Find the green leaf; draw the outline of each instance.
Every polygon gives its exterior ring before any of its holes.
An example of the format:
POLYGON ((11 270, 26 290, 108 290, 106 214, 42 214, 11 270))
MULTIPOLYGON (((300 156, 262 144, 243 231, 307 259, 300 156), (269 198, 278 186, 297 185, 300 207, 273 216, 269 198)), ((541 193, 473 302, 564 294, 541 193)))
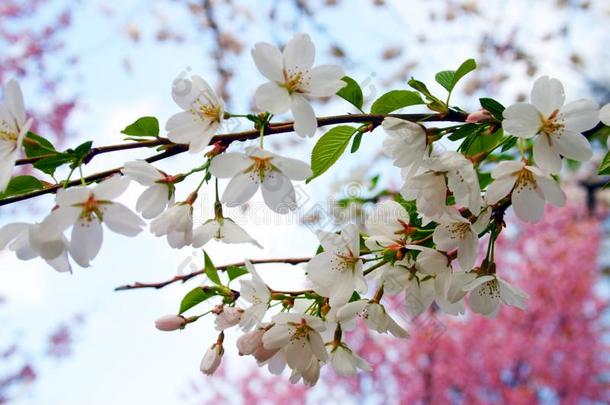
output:
POLYGON ((32 132, 28 132, 25 139, 29 139, 35 142, 24 142, 23 145, 25 153, 28 158, 51 154, 56 150, 52 143, 43 137, 32 132), (38 143, 38 145, 35 144, 38 143))
POLYGON ((74 158, 71 154, 66 154, 63 153, 41 159, 33 164, 35 168, 51 176, 53 176, 56 169, 66 163, 72 162, 74 158))
POLYGON ((373 104, 371 108, 371 114, 386 114, 405 107, 413 105, 424 104, 423 100, 419 94, 415 92, 406 90, 393 90, 379 97, 373 104))
POLYGON ((518 140, 518 138, 513 136, 508 136, 502 141, 502 145, 501 152, 504 152, 511 149, 517 144, 518 140))
POLYGON ((231 281, 242 276, 246 274, 248 274, 248 270, 244 267, 236 266, 229 266, 226 270, 229 280, 230 281, 231 281))
POLYGON ((448 109, 447 105, 442 101, 433 95, 431 93, 423 82, 411 78, 408 82, 409 86, 415 89, 424 95, 428 101, 427 106, 431 109, 435 111, 442 112, 446 112, 448 109))
POLYGON ((461 126, 452 133, 448 138, 453 141, 457 141, 458 140, 466 137, 470 135, 479 128, 479 125, 473 123, 469 123, 461 126))
POLYGON ((490 134, 486 131, 484 131, 485 127, 484 126, 474 134, 469 144, 467 149, 464 149, 469 156, 473 156, 479 153, 489 151, 493 149, 502 141, 504 134, 502 129, 499 129, 492 134, 490 134))
POLYGON ((140 136, 159 137, 159 123, 156 117, 146 116, 138 119, 133 123, 127 126, 121 133, 131 136, 140 136))
POLYGON ((361 88, 355 80, 348 76, 345 76, 341 79, 348 85, 339 90, 336 94, 353 105, 358 109, 361 110, 363 105, 363 93, 361 88))
POLYGON ((18 176, 12 178, 9 183, 6 189, 3 193, 0 193, 0 200, 11 196, 18 195, 42 189, 44 188, 43 184, 36 178, 32 176, 26 175, 18 176))
POLYGON ((470 72, 476 69, 476 62, 472 59, 468 59, 460 65, 460 67, 455 71, 449 70, 440 72, 436 74, 435 78, 438 83, 442 86, 451 94, 451 93, 460 79, 470 72))
POLYGON ((180 305, 179 314, 181 314, 185 312, 191 308, 203 302, 212 297, 217 295, 217 290, 209 287, 197 287, 186 294, 182 300, 180 305))
POLYGON ((358 131, 354 137, 352 142, 351 151, 349 152, 353 153, 357 152, 360 146, 363 134, 363 132, 358 131))
POLYGON ((492 180, 491 173, 485 172, 478 172, 479 184, 481 189, 485 189, 491 182, 492 180))
POLYGON ((320 138, 312 150, 311 161, 312 176, 306 181, 309 182, 322 174, 332 166, 344 152, 353 134, 358 130, 354 127, 345 125, 340 125, 331 129, 320 138))
POLYGON ((600 166, 599 170, 599 174, 602 175, 606 175, 610 174, 610 152, 608 152, 605 156, 600 166))
POLYGON ((80 145, 75 148, 75 149, 68 152, 72 155, 73 162, 70 166, 71 168, 75 168, 81 165, 92 147, 93 141, 87 141, 80 145))
POLYGON ((503 120, 503 113, 505 108, 502 104, 495 100, 491 98, 480 98, 479 100, 481 107, 485 109, 491 113, 494 117, 496 119, 500 121, 503 120))
POLYGON ((206 276, 213 282, 218 285, 222 285, 222 283, 219 276, 216 268, 212 261, 206 252, 204 250, 204 268, 206 276))

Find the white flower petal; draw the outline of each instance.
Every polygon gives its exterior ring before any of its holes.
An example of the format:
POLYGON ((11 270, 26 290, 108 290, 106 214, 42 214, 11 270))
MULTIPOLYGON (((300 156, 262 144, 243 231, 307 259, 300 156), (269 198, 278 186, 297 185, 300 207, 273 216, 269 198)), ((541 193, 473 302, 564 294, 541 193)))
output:
POLYGON ((103 181, 96 185, 93 191, 94 195, 97 200, 102 200, 111 201, 115 199, 125 192, 129 185, 130 181, 129 179, 123 176, 117 175, 113 175, 113 176, 103 181))
POLYGON ((17 122, 19 130, 26 120, 26 113, 24 105, 23 96, 21 89, 17 81, 11 78, 5 85, 3 90, 4 100, 10 112, 13 116, 17 122))
POLYGON ((216 220, 209 220, 200 226, 194 229, 193 233, 192 246, 196 248, 199 248, 203 246, 208 242, 215 236, 219 229, 220 225, 216 220))
POLYGON ((291 108, 294 118, 294 128, 297 134, 302 137, 314 137, 317 127, 317 120, 314 112, 308 100, 307 100, 302 95, 294 94, 290 97, 291 101, 291 108))
POLYGON ((335 95, 339 90, 347 85, 347 83, 340 79, 345 75, 342 67, 335 65, 320 65, 310 70, 308 80, 301 88, 311 96, 316 97, 327 97, 335 95))
POLYGON ((291 106, 290 96, 287 89, 274 82, 269 82, 259 86, 256 90, 254 98, 256 106, 263 111, 267 111, 274 114, 284 114, 291 106))
POLYGON ((213 176, 221 178, 230 178, 235 176, 239 173, 244 171, 253 164, 252 160, 248 158, 245 154, 236 152, 226 152, 213 158, 210 165, 210 172, 213 176))
POLYGON ((560 109, 558 120, 562 120, 565 127, 565 129, 577 132, 584 132, 596 126, 600 119, 599 106, 591 100, 581 99, 568 103, 560 109))
POLYGON ((591 159, 593 153, 591 145, 585 136, 580 133, 569 130, 563 130, 560 137, 554 137, 554 144, 555 148, 559 153, 567 158, 585 162, 591 159))
POLYGON ((149 163, 143 160, 137 160, 135 161, 126 162, 122 171, 124 175, 132 179, 145 186, 152 186, 156 181, 163 180, 165 177, 159 170, 149 163))
POLYGON ((473 312, 492 318, 496 316, 499 310, 500 305, 499 292, 492 289, 489 284, 495 282, 493 281, 478 285, 470 294, 470 306, 473 312))
POLYGON ((497 165, 493 168, 491 172, 492 178, 497 179, 516 173, 522 170, 525 165, 525 163, 521 161, 502 161, 497 165))
POLYGON ((169 196, 169 188, 164 184, 155 184, 149 187, 141 194, 136 203, 136 211, 140 212, 144 218, 151 219, 156 217, 161 214, 170 201, 169 196))
POLYGON ((259 185, 258 181, 258 177, 256 177, 250 173, 240 173, 231 179, 224 191, 221 199, 222 203, 229 207, 233 207, 242 205, 246 202, 251 199, 258 189, 259 185))
POLYGON ((531 91, 531 95, 530 96, 532 104, 546 117, 562 106, 565 100, 564 88, 559 80, 546 76, 542 76, 536 80, 531 91))
POLYGON ((544 199, 549 203, 558 207, 564 206, 566 201, 566 195, 561 189, 559 185, 555 180, 551 178, 534 175, 534 178, 538 186, 541 190, 544 196, 544 199))
POLYGON ((127 236, 135 236, 141 232, 145 224, 138 216, 127 207, 120 203, 114 203, 102 206, 103 214, 103 222, 111 231, 127 236))
POLYGON ((271 44, 263 42, 257 42, 251 52, 252 57, 258 69, 267 79, 280 83, 284 81, 283 68, 283 58, 282 54, 278 48, 271 44))
POLYGON ((558 173, 561 169, 561 158, 558 152, 555 151, 550 145, 547 136, 540 135, 534 139, 533 152, 533 156, 536 163, 539 167, 550 173, 558 173))
POLYGON ((292 210, 296 209, 296 196, 294 188, 289 178, 280 172, 273 172, 267 174, 262 184, 262 192, 263 198, 267 206, 272 210, 280 214, 285 214, 292 210))
POLYGON ((599 118, 601 122, 608 126, 610 126, 610 103, 605 105, 600 109, 599 114, 599 118))
POLYGON ((282 173, 292 180, 298 181, 305 180, 313 174, 308 164, 302 161, 295 159, 278 156, 272 160, 273 165, 277 167, 282 173))
POLYGON ((238 225, 232 220, 229 218, 225 218, 223 225, 224 237, 222 241, 225 243, 250 243, 262 249, 262 246, 258 242, 247 233, 247 231, 238 225))
POLYGON ((103 238, 103 233, 101 224, 95 217, 91 220, 81 219, 74 224, 71 235, 70 253, 74 260, 82 267, 87 267, 90 265, 90 261, 95 258, 101 249, 103 238))
POLYGON ((315 47, 308 34, 299 33, 294 36, 286 45, 283 51, 284 66, 288 73, 288 74, 306 71, 312 67, 315 57, 315 47))
POLYGON ((526 222, 538 222, 542 217, 544 210, 544 200, 537 190, 530 185, 524 187, 520 186, 516 187, 512 194, 511 200, 515 214, 522 220, 526 222))
POLYGON ((532 104, 524 103, 517 103, 510 106, 504 110, 503 115, 504 119, 502 124, 503 129, 508 133, 515 136, 523 138, 531 138, 537 133, 541 125, 541 116, 539 111, 532 104))
POLYGON ((485 195, 485 199, 488 204, 495 204, 510 193, 514 186, 517 179, 517 176, 510 176, 497 179, 491 183, 488 187, 485 195))
POLYGON ((471 270, 474 267, 478 252, 478 237, 472 232, 466 232, 463 239, 458 243, 458 261, 462 270, 467 271, 471 270))

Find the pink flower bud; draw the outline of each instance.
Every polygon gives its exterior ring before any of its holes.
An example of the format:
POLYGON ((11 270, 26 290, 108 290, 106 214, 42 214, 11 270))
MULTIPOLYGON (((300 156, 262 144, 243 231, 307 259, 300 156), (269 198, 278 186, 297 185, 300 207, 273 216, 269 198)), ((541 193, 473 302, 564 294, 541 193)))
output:
POLYGON ((266 331, 263 329, 257 329, 252 331, 245 333, 237 340, 236 344, 240 355, 250 355, 256 352, 259 347, 262 347, 262 337, 266 331))
POLYGON ((156 319, 155 324, 156 328, 162 331, 172 331, 177 330, 182 328, 186 325, 186 321, 184 317, 177 315, 167 315, 156 319))
POLYGON ((218 313, 215 322, 215 326, 216 330, 221 331, 236 325, 240 322, 242 315, 244 311, 242 308, 234 307, 224 307, 221 312, 218 313))
POLYGON ((489 120, 493 118, 492 114, 487 110, 483 109, 479 109, 479 110, 469 114, 466 119, 467 124, 468 123, 477 123, 477 122, 489 120))
POLYGON ((224 352, 222 345, 215 343, 211 348, 207 350, 200 364, 200 368, 201 372, 207 375, 212 375, 218 368, 221 362, 221 359, 224 352))

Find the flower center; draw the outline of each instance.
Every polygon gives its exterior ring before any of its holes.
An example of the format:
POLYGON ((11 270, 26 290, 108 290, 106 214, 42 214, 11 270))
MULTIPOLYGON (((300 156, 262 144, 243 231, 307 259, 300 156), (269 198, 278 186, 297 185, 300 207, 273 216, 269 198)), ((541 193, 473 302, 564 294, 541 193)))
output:
POLYGON ((16 142, 18 138, 18 134, 12 131, 9 126, 5 121, 0 121, 0 139, 1 141, 12 142, 16 142))
POLYGON ((555 110, 548 118, 541 117, 541 126, 539 132, 549 137, 552 135, 556 135, 564 128, 564 124, 562 122, 558 122, 558 116, 559 110, 555 110))
POLYGON ((245 172, 251 172, 257 174, 260 181, 262 182, 265 178, 267 173, 273 171, 274 167, 271 162, 274 157, 267 157, 263 158, 255 157, 250 157, 252 164, 245 172))
POLYGON ((498 280, 494 279, 486 283, 478 290, 478 294, 481 296, 487 296, 493 299, 499 299, 500 297, 500 292, 498 280))
POLYGON ((464 239, 464 238, 466 234, 470 229, 470 224, 466 223, 458 222, 459 223, 454 223, 450 225, 449 225, 448 229, 451 239, 464 239))
POLYGON ((519 172, 516 183, 515 188, 515 193, 520 193, 522 190, 527 189, 531 191, 534 191, 536 187, 536 182, 532 172, 526 169, 524 169, 519 172))
POLYGON ((90 222, 93 220, 94 214, 102 223, 103 219, 102 205, 110 204, 110 201, 96 200, 94 195, 92 192, 89 197, 86 201, 82 203, 74 204, 74 206, 82 208, 80 219, 86 220, 90 222))
POLYGON ((291 340, 298 340, 305 339, 308 337, 309 333, 312 329, 312 328, 308 326, 305 320, 303 318, 299 324, 291 322, 289 324, 294 327, 293 328, 293 332, 291 338, 291 340))
POLYGON ((290 94, 297 92, 302 92, 301 89, 303 82, 304 72, 300 71, 286 71, 285 69, 284 73, 285 81, 282 86, 287 89, 290 94))
POLYGON ((200 104, 199 107, 199 113, 203 118, 207 118, 215 122, 220 122, 221 120, 220 114, 221 112, 220 106, 216 105, 208 104, 200 104))

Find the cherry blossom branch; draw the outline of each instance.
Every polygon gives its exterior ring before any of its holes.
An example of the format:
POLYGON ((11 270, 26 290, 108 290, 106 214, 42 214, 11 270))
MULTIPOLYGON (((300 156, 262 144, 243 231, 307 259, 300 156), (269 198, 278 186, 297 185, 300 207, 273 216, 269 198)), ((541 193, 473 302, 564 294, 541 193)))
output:
MULTIPOLYGON (((115 288, 115 291, 120 291, 138 289, 149 288, 160 289, 173 283, 179 282, 183 283, 197 276, 204 274, 206 270, 202 269, 183 275, 178 275, 166 281, 154 283, 147 283, 135 282, 131 284, 120 286, 115 288)), ((253 264, 263 264, 280 263, 294 265, 308 262, 312 257, 302 257, 300 258, 283 258, 261 259, 252 259, 249 261, 253 264)), ((245 266, 245 262, 238 262, 230 264, 216 267, 217 270, 221 271, 225 271, 230 267, 241 267, 245 266)))
MULTIPOLYGON (((351 114, 323 117, 318 118, 318 127, 346 123, 370 123, 374 126, 378 126, 388 116, 415 122, 432 122, 437 121, 464 122, 467 114, 454 111, 450 111, 444 114, 351 114)), ((83 162, 88 164, 95 156, 107 153, 142 148, 147 148, 166 145, 167 149, 163 152, 145 159, 149 164, 188 151, 188 145, 174 144, 166 138, 158 138, 150 141, 112 145, 94 148, 84 157, 83 162)), ((68 188, 82 184, 81 179, 63 184, 57 184, 38 190, 0 200, 0 206, 6 205, 48 194, 52 194, 62 187, 68 188)), ((227 145, 235 141, 243 141, 257 138, 261 135, 259 130, 250 130, 240 132, 215 135, 210 143, 221 142, 227 145)), ((264 129, 264 135, 269 135, 292 132, 294 131, 294 122, 284 122, 283 123, 271 124, 264 129)), ((122 171, 122 167, 119 167, 88 176, 83 179, 87 183, 99 180, 122 171)), ((42 156, 19 160, 17 164, 31 164, 47 156, 42 156)))

